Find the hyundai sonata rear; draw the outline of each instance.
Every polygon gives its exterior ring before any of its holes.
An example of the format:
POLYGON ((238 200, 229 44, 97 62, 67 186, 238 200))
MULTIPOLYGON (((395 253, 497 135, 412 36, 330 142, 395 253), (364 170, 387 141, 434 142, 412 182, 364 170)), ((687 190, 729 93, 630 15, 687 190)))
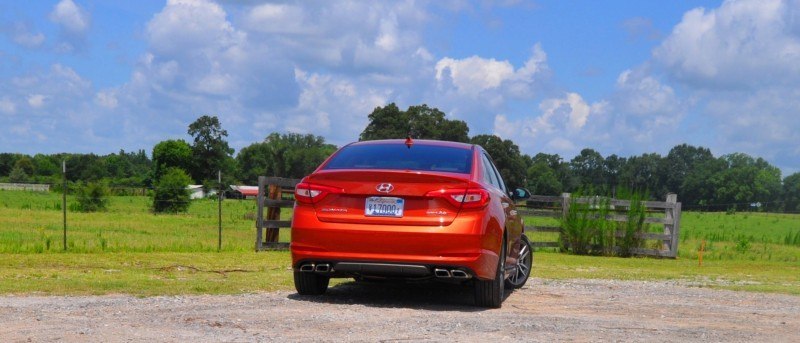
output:
POLYGON ((505 286, 521 287, 528 278, 531 262, 530 247, 522 232, 522 222, 499 174, 482 147, 468 144, 436 141, 385 140, 354 143, 341 148, 296 187, 291 246, 295 285, 299 294, 323 294, 331 277, 342 277, 471 282, 475 284, 475 301, 479 306, 500 307, 505 286))

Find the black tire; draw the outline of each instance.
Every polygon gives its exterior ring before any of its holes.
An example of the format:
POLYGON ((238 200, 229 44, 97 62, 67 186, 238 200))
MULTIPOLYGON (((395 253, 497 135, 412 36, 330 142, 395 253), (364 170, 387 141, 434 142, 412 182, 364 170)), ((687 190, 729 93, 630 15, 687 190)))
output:
POLYGON ((476 279, 474 283, 474 294, 476 306, 491 308, 500 308, 504 297, 504 276, 506 249, 505 238, 502 244, 496 272, 493 280, 484 280, 476 279))
POLYGON ((512 273, 506 281, 506 287, 510 289, 517 289, 523 287, 529 278, 532 269, 533 257, 533 252, 529 241, 526 235, 521 235, 521 247, 517 265, 512 273))
POLYGON ((329 284, 330 277, 317 274, 310 272, 306 272, 294 271, 294 284, 297 292, 301 295, 320 295, 325 293, 329 284))

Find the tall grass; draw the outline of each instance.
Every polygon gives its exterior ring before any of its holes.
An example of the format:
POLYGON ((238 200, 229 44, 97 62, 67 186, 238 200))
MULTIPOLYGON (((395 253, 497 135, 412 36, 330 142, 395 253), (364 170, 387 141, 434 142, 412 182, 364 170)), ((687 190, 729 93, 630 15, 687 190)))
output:
MULTIPOLYGON (((67 243, 69 252, 187 252, 216 251, 218 226, 217 201, 205 199, 193 200, 186 214, 153 214, 150 209, 152 201, 150 197, 136 196, 112 196, 108 198, 107 211, 90 213, 73 211, 76 198, 69 196, 67 208, 67 243)), ((37 193, 14 191, 0 191, 0 253, 42 253, 63 251, 63 232, 60 194, 37 193)), ((255 238, 254 219, 247 219, 245 215, 256 211, 255 200, 225 200, 223 204, 222 231, 222 251, 253 251, 255 238)), ((288 221, 291 210, 283 208, 281 218, 288 221)), ((289 235, 287 230, 282 230, 281 241, 288 241, 289 235)))
POLYGON ((705 240, 704 260, 724 260, 777 261, 796 263, 800 261, 800 215, 792 214, 758 213, 738 212, 729 215, 723 212, 715 213, 684 212, 682 216, 680 241, 678 254, 679 258, 689 258, 696 259, 701 245, 705 240))
POLYGON ((635 192, 629 194, 626 199, 631 201, 626 212, 627 221, 620 222, 613 220, 612 215, 618 212, 618 209, 612 208, 610 198, 598 196, 580 199, 582 195, 576 194, 570 199, 569 208, 565 217, 561 221, 561 228, 560 243, 562 250, 566 250, 579 255, 631 256, 634 249, 640 248, 643 243, 638 234, 648 231, 649 225, 645 223, 646 209, 641 195, 635 192))

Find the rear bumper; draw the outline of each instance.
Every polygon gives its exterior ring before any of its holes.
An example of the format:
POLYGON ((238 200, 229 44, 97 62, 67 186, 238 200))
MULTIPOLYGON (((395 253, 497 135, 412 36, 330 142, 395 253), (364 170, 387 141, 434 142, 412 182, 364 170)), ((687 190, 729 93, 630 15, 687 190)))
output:
POLYGON ((320 222, 312 211, 297 206, 293 217, 291 250, 293 269, 300 270, 301 265, 325 263, 331 267, 330 275, 335 277, 350 275, 416 277, 434 276, 435 269, 462 270, 479 279, 492 279, 495 274, 502 232, 485 228, 489 227, 479 213, 461 215, 448 226, 411 226, 333 223, 320 222))

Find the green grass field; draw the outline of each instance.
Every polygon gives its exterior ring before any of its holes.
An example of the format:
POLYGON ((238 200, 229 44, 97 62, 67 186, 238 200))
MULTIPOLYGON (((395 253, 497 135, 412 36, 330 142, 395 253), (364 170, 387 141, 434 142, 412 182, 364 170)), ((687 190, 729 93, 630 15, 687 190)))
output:
MULTIPOLYGON (((244 216, 255 211, 255 201, 225 200, 223 207, 223 244, 221 252, 217 252, 217 202, 210 200, 193 201, 188 213, 177 215, 154 215, 149 210, 149 199, 142 197, 111 197, 108 211, 97 213, 68 212, 68 251, 62 249, 62 215, 59 195, 9 191, 0 191, 0 294, 96 294, 125 293, 145 296, 164 294, 230 294, 292 289, 289 252, 254 252, 254 221, 244 216)), ((753 291, 800 294, 800 215, 749 213, 733 214, 684 212, 682 219, 678 259, 622 258, 579 256, 543 251, 536 252, 534 277, 554 279, 585 278, 607 278, 631 280, 677 280, 700 286, 753 291), (702 240, 706 241, 703 267, 698 265, 698 251, 702 240)), ((534 240, 554 239, 554 234, 533 233, 534 240)), ((288 231, 281 231, 281 241, 289 240, 288 231)), ((288 220, 290 212, 284 209, 281 217, 288 220)))

